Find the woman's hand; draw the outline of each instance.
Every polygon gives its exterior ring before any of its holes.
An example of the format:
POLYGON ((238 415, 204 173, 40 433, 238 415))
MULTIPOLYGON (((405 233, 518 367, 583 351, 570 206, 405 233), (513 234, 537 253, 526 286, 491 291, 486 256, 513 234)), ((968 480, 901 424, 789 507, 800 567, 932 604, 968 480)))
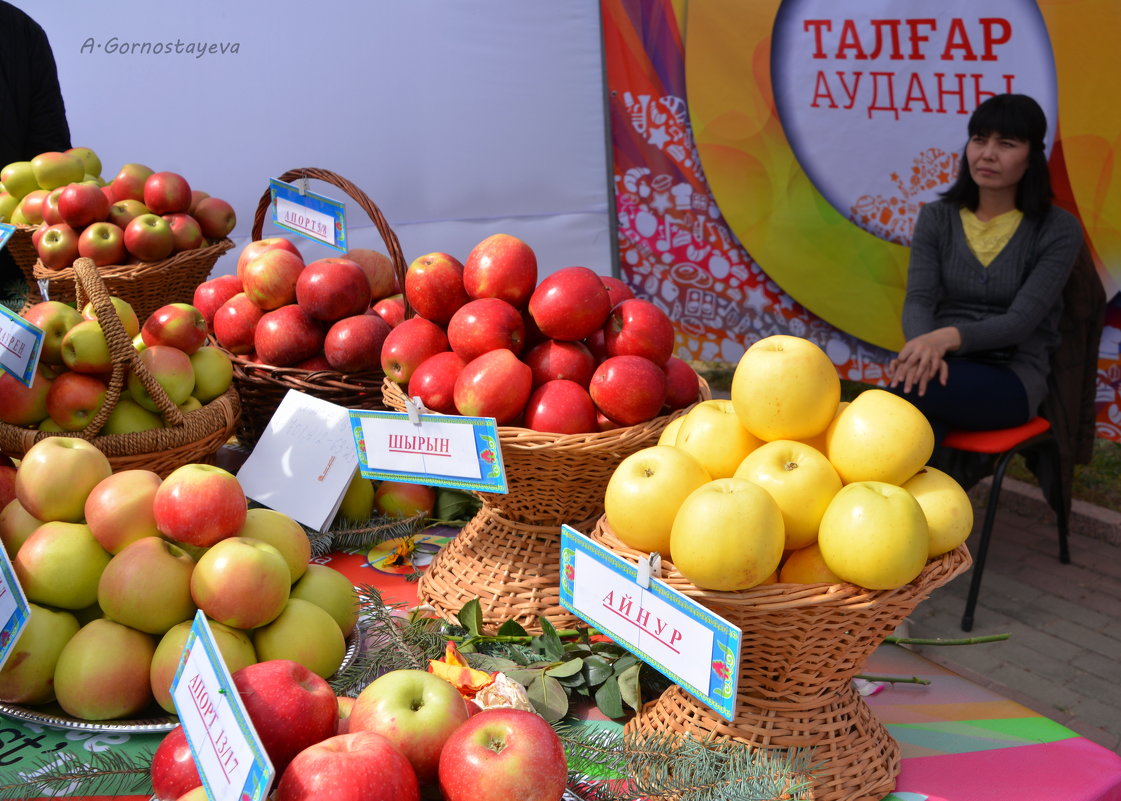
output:
POLYGON ((904 392, 908 393, 916 386, 919 397, 924 395, 929 382, 936 378, 944 387, 948 377, 948 366, 945 360, 945 354, 960 347, 960 334, 955 327, 944 327, 921 335, 908 341, 887 367, 887 373, 891 380, 890 386, 894 388, 902 382, 904 392))

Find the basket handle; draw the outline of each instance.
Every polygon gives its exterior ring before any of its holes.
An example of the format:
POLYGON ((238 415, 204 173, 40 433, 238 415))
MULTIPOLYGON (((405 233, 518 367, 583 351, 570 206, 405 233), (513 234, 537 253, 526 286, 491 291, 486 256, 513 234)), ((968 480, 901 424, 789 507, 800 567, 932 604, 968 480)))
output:
MULTIPOLYGON (((333 172, 318 168, 311 167, 288 170, 277 179, 286 182, 302 179, 316 179, 333 185, 343 190, 362 207, 376 227, 386 246, 396 274, 400 288, 404 290, 407 266, 398 239, 378 207, 360 188, 345 178, 333 172)), ((261 239, 265 217, 271 202, 271 193, 267 189, 259 202, 255 215, 251 235, 252 242, 261 239)), ((414 316, 408 300, 404 299, 406 318, 414 316)))
POLYGON ((183 425, 184 414, 172 400, 141 360, 113 305, 95 264, 91 259, 82 257, 74 261, 77 307, 80 312, 87 300, 92 303, 99 323, 105 336, 113 362, 113 368, 105 401, 93 419, 78 434, 91 437, 99 433, 119 400, 121 391, 131 370, 154 401, 165 423, 171 426, 183 425))

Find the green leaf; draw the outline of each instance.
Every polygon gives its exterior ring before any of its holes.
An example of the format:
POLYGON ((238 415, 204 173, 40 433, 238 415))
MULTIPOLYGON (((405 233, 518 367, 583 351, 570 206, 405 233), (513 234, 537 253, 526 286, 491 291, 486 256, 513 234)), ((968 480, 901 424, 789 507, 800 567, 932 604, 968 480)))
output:
POLYGON ((527 632, 515 619, 510 619, 503 623, 502 626, 498 629, 497 634, 501 636, 527 636, 527 632))
POLYGON ((603 714, 612 719, 619 718, 624 715, 620 687, 617 681, 613 677, 609 680, 604 682, 597 690, 594 696, 597 706, 603 714))
POLYGON ((614 672, 612 668, 611 662, 599 656, 593 656, 583 660, 584 676, 587 684, 591 687, 596 687, 602 684, 608 679, 614 676, 614 672))
POLYGON ((641 686, 639 678, 642 664, 637 662, 617 675, 617 681, 622 701, 637 712, 641 708, 642 702, 641 686))
POLYGON ((546 674, 559 679, 562 678, 580 674, 583 666, 583 659, 577 658, 562 663, 546 670, 546 674))
POLYGON ((629 653, 617 659, 612 665, 614 674, 618 676, 630 668, 638 663, 638 659, 629 653))
POLYGON ((471 667, 491 673, 502 672, 508 674, 512 670, 517 668, 517 663, 510 659, 506 658, 477 653, 473 653, 468 656, 467 660, 471 667))
POLYGON ((527 688, 544 672, 539 669, 529 669, 521 668, 519 669, 512 669, 505 672, 506 677, 511 680, 515 681, 527 688))
POLYGON ((550 723, 555 723, 567 715, 569 707, 568 697, 564 689, 557 680, 546 675, 542 675, 527 688, 527 694, 536 711, 550 723))
POLYGON ((462 626, 467 629, 468 634, 473 637, 479 636, 481 632, 483 624, 483 619, 480 602, 478 598, 474 598, 463 606, 458 612, 457 617, 462 626))
POLYGON ((563 644, 551 623, 544 616, 539 616, 538 620, 542 629, 542 634, 533 638, 530 644, 534 649, 544 654, 546 658, 555 661, 561 661, 565 653, 563 644))

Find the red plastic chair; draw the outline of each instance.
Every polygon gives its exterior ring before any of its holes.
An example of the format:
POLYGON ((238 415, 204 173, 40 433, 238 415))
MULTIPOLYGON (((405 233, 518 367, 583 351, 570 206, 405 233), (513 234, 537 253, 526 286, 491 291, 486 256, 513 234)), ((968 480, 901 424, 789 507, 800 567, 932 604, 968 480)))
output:
MULTIPOLYGON (((983 525, 974 557, 970 587, 961 626, 964 631, 972 631, 975 607, 978 598, 989 542, 996 514, 1001 486, 1006 468, 1015 454, 1037 451, 1040 458, 1053 460, 1057 470, 1060 457, 1058 443, 1053 434, 1050 423, 1042 417, 1036 417, 1023 425, 1011 428, 983 431, 953 430, 941 442, 942 447, 973 453, 998 455, 993 472, 983 525)), ((1056 513, 1061 563, 1070 563, 1068 541, 1068 517, 1060 502, 1052 500, 1051 504, 1056 513)))

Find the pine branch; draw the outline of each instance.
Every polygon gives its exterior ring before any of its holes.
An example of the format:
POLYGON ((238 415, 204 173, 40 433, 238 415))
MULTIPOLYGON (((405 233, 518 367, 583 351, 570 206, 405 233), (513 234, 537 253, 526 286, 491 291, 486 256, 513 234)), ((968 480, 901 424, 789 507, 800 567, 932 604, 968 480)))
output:
POLYGON ((27 769, 0 772, 0 799, 24 799, 37 796, 56 797, 134 795, 151 794, 150 776, 152 753, 148 751, 133 755, 111 751, 91 752, 83 757, 64 751, 39 759, 27 769))

